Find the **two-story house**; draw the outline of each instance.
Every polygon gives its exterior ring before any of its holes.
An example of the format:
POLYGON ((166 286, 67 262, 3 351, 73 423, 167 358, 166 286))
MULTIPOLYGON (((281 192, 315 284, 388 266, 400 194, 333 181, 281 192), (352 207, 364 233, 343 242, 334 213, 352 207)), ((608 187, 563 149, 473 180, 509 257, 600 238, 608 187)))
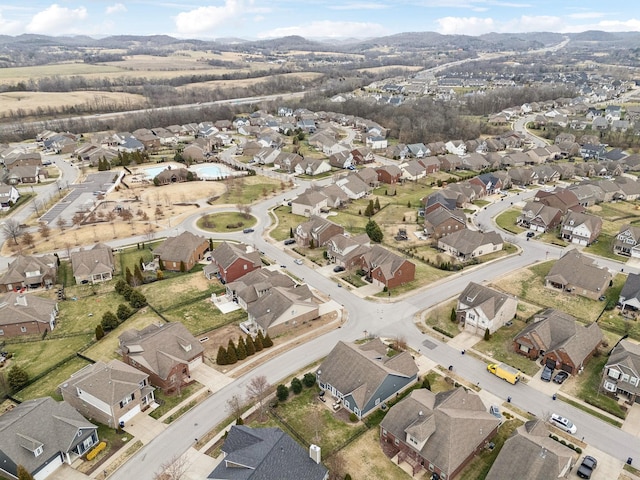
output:
POLYGON ((640 403, 640 345, 627 339, 623 339, 614 347, 604 368, 601 387, 604 391, 609 392, 615 395, 623 395, 627 397, 629 404, 640 403))
POLYGON ((596 240, 602 229, 602 219, 598 216, 569 211, 566 215, 561 228, 561 237, 571 243, 583 246, 587 246, 591 244, 596 240))
POLYGON ((620 229, 614 241, 613 249, 614 253, 627 256, 634 258, 640 258, 640 227, 634 226, 629 224, 625 224, 620 229))
POLYGON ((223 283, 227 283, 235 281, 244 275, 254 270, 261 268, 262 264, 259 251, 250 246, 226 242, 222 242, 211 254, 211 264, 204 267, 204 274, 209 279, 216 277, 223 283))
POLYGON ((483 335, 486 329, 493 333, 507 322, 513 319, 517 310, 517 299, 510 295, 476 283, 470 282, 460 295, 457 302, 456 315, 458 322, 464 326, 466 331, 479 335, 483 335))

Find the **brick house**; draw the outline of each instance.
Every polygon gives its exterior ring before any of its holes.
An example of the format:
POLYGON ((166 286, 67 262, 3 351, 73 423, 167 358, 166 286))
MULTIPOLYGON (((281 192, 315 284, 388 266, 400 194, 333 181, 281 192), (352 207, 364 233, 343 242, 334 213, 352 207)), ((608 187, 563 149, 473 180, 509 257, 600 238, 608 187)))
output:
POLYGON ((374 284, 386 287, 390 289, 415 280, 415 264, 400 256, 378 245, 372 245, 366 252, 360 255, 359 260, 360 266, 365 272, 366 277, 370 278, 374 284))
POLYGON ((333 236, 344 233, 344 228, 341 226, 318 216, 312 215, 309 221, 301 224, 296 227, 294 234, 297 244, 302 246, 309 247, 313 241, 313 247, 320 247, 325 245, 333 236))
POLYGON ((399 402, 391 408, 380 424, 380 440, 382 449, 388 457, 392 458, 398 455, 398 463, 407 461, 412 469, 413 476, 422 471, 435 475, 433 478, 452 479, 481 451, 486 448, 489 442, 496 434, 501 421, 488 412, 479 396, 462 387, 456 389, 435 394, 424 388, 413 390, 409 396, 399 402))
POLYGON ((460 210, 451 211, 443 207, 439 207, 432 211, 425 214, 424 221, 424 231, 426 235, 434 239, 438 239, 444 236, 466 228, 466 217, 462 211, 460 210))
POLYGON ((529 358, 535 360, 541 357, 541 363, 547 365, 564 370, 572 374, 578 373, 588 359, 593 355, 604 338, 598 324, 594 322, 588 325, 583 325, 572 316, 563 312, 552 309, 548 309, 534 317, 533 321, 517 334, 513 341, 513 347, 516 352, 529 358))
POLYGON ((227 242, 224 242, 211 253, 212 263, 206 267, 204 273, 210 279, 216 276, 224 283, 234 282, 246 274, 254 270, 261 268, 262 264, 259 252, 247 245, 240 245, 227 242))
POLYGON ((10 292, 0 296, 0 339, 22 336, 35 335, 41 336, 46 332, 51 332, 55 328, 58 311, 58 306, 55 300, 43 298, 33 295, 26 295, 16 292, 10 292))
POLYGON ((119 345, 122 356, 123 362, 139 370, 148 374, 150 383, 168 393, 176 391, 192 382, 189 372, 203 362, 203 348, 199 341, 180 323, 172 322, 167 324, 157 325, 151 325, 141 330, 127 330, 119 336, 119 345))
POLYGON ((209 241, 205 238, 186 231, 175 237, 169 237, 159 246, 153 251, 154 259, 162 261, 164 269, 171 271, 190 271, 198 262, 204 258, 204 253, 209 249, 209 241))
POLYGON ((52 285, 56 282, 57 274, 57 258, 53 255, 46 255, 39 257, 33 256, 17 255, 14 260, 10 263, 7 270, 0 278, 0 292, 15 291, 21 290, 25 288, 30 289, 42 288, 52 285))
POLYGON ((545 278, 545 286, 562 290, 563 292, 575 294, 596 300, 604 295, 612 278, 611 274, 606 267, 599 267, 591 258, 581 254, 578 250, 572 249, 566 253, 558 260, 554 264, 545 278))

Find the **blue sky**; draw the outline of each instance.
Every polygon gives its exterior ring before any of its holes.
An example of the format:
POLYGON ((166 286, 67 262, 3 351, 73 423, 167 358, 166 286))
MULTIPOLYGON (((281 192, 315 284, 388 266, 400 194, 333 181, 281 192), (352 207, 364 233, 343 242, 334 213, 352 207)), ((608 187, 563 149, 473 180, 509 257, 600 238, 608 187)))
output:
POLYGON ((351 0, 188 0, 184 2, 168 0, 113 1, 87 0, 61 0, 57 3, 35 0, 0 0, 0 34, 16 35, 24 33, 55 35, 84 34, 94 36, 129 34, 166 34, 184 38, 214 39, 224 37, 259 39, 298 35, 308 38, 365 38, 412 31, 434 31, 444 34, 459 34, 478 35, 490 32, 529 32, 533 31, 576 32, 593 29, 608 31, 640 31, 640 2, 636 0, 554 0, 351 0))

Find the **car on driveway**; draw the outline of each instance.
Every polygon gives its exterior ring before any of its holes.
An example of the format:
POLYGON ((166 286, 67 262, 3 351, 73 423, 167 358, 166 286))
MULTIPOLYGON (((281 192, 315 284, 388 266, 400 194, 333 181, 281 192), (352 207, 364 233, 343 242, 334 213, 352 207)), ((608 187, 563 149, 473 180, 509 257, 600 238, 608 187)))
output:
POLYGON ((541 380, 546 382, 550 382, 552 378, 553 373, 553 369, 546 365, 545 366, 541 374, 541 380))
POLYGON ((559 428, 571 434, 575 434, 577 430, 576 425, 572 423, 569 419, 555 413, 550 416, 550 423, 559 428))
POLYGON ((345 271, 345 267, 339 265, 335 267, 334 267, 333 271, 337 273, 345 271))
POLYGON ((568 378, 569 374, 565 371, 561 370, 553 377, 553 382, 559 384, 561 384, 568 378))
POLYGON ((528 231, 530 232, 527 232, 526 236, 527 238, 531 238, 535 236, 535 233, 532 231, 528 231))
POLYGON ((291 245, 296 243, 296 240, 294 239, 287 239, 284 241, 284 245, 291 245))
POLYGON ((585 479, 590 479, 593 472, 597 466, 597 460, 593 457, 588 455, 584 457, 584 458, 577 472, 578 477, 585 479))

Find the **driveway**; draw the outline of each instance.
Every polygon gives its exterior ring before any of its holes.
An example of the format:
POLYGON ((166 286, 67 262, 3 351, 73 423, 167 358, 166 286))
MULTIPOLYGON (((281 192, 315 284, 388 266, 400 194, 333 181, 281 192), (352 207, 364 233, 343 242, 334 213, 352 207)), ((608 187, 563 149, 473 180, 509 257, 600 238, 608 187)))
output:
POLYGON ((201 364, 191 371, 191 377, 195 379, 195 380, 208 388, 214 393, 233 381, 232 379, 205 364, 201 364))
POLYGON ((50 475, 46 478, 49 480, 86 480, 90 479, 90 477, 76 470, 67 464, 63 464, 50 475))
POLYGON ((168 425, 154 419, 144 412, 141 412, 134 417, 125 424, 124 430, 146 445, 166 429, 168 425))
POLYGON ((640 404, 634 403, 630 410, 629 410, 626 418, 622 426, 622 430, 632 434, 640 438, 640 404))
POLYGON ((622 471, 623 467, 623 462, 616 458, 588 445, 581 455, 576 459, 576 464, 569 478, 574 479, 578 479, 577 473, 576 473, 585 455, 589 455, 595 458, 599 462, 591 478, 593 480, 617 479, 622 471))

